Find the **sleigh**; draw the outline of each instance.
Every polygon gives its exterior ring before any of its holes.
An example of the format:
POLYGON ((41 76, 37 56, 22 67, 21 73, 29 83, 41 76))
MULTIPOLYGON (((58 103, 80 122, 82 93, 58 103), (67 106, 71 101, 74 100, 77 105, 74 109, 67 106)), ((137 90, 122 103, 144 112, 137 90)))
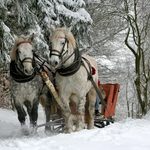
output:
MULTIPOLYGON (((101 116, 99 117, 95 117, 94 124, 96 127, 101 128, 102 128, 109 124, 114 123, 115 112, 116 104, 118 99, 118 95, 120 87, 121 86, 117 83, 113 84, 109 83, 105 84, 101 84, 102 87, 105 92, 106 96, 104 100, 105 100, 105 105, 102 105, 101 108, 101 116)), ((37 128, 42 127, 44 126, 49 128, 52 133, 59 133, 64 131, 64 121, 63 117, 61 117, 57 114, 53 114, 52 116, 51 114, 51 118, 50 122, 45 123, 37 126, 37 128)), ((56 101, 59 105, 60 106, 62 106, 61 100, 60 100, 58 95, 53 85, 45 73, 41 75, 43 76, 42 77, 45 82, 53 95, 56 101)), ((75 107, 72 103, 70 106, 74 113, 75 107)))
POLYGON ((105 100, 106 104, 105 102, 106 105, 104 105, 106 106, 102 105, 101 110, 101 115, 100 117, 96 117, 95 120, 95 126, 101 128, 114 122, 115 110, 118 97, 119 89, 120 89, 120 85, 118 83, 112 84, 113 83, 109 83, 105 84, 101 84, 102 87, 105 92, 106 96, 105 100))

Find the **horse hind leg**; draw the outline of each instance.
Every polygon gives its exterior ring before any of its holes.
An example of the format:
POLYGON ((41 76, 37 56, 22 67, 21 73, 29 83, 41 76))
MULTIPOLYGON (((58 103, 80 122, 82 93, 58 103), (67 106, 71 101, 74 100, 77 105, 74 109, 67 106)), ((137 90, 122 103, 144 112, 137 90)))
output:
MULTIPOLYGON (((49 92, 45 95, 41 95, 40 98, 40 102, 45 111, 46 121, 47 124, 50 120, 51 118, 52 120, 52 115, 57 113, 58 115, 58 111, 57 104, 54 100, 54 99, 50 93, 49 92)), ((46 125, 45 128, 45 133, 48 134, 52 134, 52 132, 54 132, 53 126, 49 125, 46 125)))
POLYGON ((88 111, 87 109, 88 113, 86 120, 87 124, 87 128, 90 129, 94 128, 94 118, 95 108, 96 96, 96 92, 94 88, 91 88, 89 92, 87 94, 87 100, 88 106, 87 107, 88 111))

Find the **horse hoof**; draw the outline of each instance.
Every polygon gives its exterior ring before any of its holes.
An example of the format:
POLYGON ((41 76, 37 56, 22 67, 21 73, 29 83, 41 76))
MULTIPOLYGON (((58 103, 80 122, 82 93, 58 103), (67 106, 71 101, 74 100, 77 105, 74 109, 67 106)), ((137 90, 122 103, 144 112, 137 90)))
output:
POLYGON ((76 129, 75 131, 77 132, 82 130, 84 128, 79 128, 81 127, 77 128, 76 129))
POLYGON ((88 130, 93 129, 94 129, 94 125, 92 126, 88 126, 87 129, 90 129, 88 130))
POLYGON ((34 135, 37 134, 37 128, 35 127, 30 127, 29 130, 30 135, 34 135))
POLYGON ((45 134, 48 135, 48 136, 53 134, 53 132, 51 128, 47 127, 45 127, 45 134))
POLYGON ((94 129, 94 123, 89 124, 87 125, 87 129, 94 129))
POLYGON ((30 133, 28 127, 26 125, 22 125, 21 128, 21 130, 22 134, 28 136, 30 133))
POLYGON ((64 132, 65 133, 72 133, 73 131, 73 129, 71 128, 67 128, 69 129, 65 129, 64 132))

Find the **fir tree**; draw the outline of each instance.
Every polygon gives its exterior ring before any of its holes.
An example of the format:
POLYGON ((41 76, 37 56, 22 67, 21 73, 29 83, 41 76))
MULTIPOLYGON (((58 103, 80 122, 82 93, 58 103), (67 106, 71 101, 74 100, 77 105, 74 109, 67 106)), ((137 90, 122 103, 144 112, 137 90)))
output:
POLYGON ((36 49, 37 50, 39 54, 48 53, 48 42, 47 37, 51 34, 51 30, 56 27, 61 27, 63 26, 70 27, 71 25, 73 33, 79 42, 80 46, 84 45, 83 42, 87 40, 88 26, 92 23, 92 19, 88 13, 84 8, 85 4, 83 0, 0 0, 0 51, 1 53, 0 58, 0 62, 2 63, 6 62, 7 63, 10 61, 9 56, 9 52, 11 48, 14 43, 14 37, 23 34, 30 34, 34 33, 36 35, 34 41, 36 49))

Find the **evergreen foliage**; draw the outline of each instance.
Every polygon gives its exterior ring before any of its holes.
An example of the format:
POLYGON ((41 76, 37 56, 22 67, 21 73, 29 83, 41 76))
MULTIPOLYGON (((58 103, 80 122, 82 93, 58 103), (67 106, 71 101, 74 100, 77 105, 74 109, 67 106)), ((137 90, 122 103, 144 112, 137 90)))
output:
MULTIPOLYGON (((88 13, 84 8, 85 4, 83 0, 0 0, 0 53, 1 51, 0 59, 0 63, 7 63, 10 61, 9 56, 9 52, 14 42, 15 38, 15 36, 18 36, 22 34, 30 34, 34 33, 35 35, 35 39, 34 41, 36 49, 40 54, 47 54, 48 52, 48 36, 50 35, 53 28, 58 27, 64 26, 69 27, 71 26, 73 32, 77 39, 83 40, 82 39, 83 35, 86 38, 87 33, 88 25, 92 23, 92 19, 88 13)), ((82 43, 81 41, 80 44, 82 43)))

